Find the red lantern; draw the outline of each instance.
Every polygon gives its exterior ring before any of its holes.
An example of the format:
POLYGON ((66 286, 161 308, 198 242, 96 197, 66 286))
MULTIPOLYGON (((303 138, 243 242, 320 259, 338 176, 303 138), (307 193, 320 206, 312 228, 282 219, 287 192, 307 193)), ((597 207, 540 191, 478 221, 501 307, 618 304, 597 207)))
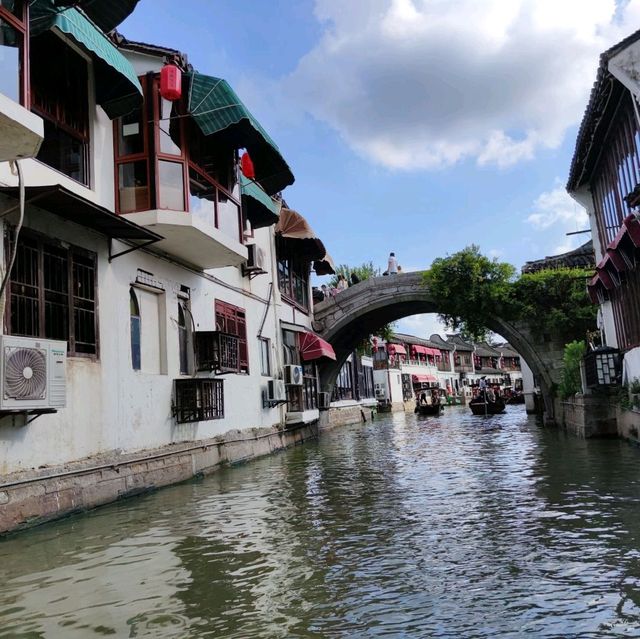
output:
POLYGON ((167 64, 161 69, 160 78, 160 93, 163 98, 170 101, 175 101, 180 99, 182 94, 182 80, 180 68, 172 64, 167 64))
POLYGON ((252 161, 247 151, 241 156, 241 169, 244 176, 249 179, 255 179, 255 169, 252 161))

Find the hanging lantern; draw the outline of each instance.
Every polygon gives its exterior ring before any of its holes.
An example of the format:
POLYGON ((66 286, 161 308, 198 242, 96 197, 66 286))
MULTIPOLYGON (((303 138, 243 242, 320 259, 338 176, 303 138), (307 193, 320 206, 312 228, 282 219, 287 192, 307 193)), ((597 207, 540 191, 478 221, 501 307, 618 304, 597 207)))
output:
POLYGON ((173 64, 167 64, 161 69, 160 78, 160 93, 163 98, 170 101, 175 101, 180 99, 182 95, 182 74, 180 68, 173 64))
POLYGON ((241 158, 241 169, 244 176, 249 179, 255 179, 255 169, 252 161, 248 152, 245 152, 241 158))

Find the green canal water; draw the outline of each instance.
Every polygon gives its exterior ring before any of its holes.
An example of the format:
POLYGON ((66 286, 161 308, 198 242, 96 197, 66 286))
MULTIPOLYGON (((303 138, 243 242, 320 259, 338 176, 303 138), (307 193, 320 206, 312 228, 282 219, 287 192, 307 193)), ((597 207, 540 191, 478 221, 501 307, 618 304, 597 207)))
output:
POLYGON ((170 638, 213 637, 255 638, 260 637, 597 637, 640 636, 640 450, 620 441, 582 441, 539 426, 517 406, 504 415, 483 420, 456 406, 439 419, 400 414, 381 416, 373 423, 342 428, 321 436, 321 440, 205 478, 59 521, 0 541, 0 639, 104 636, 170 638))

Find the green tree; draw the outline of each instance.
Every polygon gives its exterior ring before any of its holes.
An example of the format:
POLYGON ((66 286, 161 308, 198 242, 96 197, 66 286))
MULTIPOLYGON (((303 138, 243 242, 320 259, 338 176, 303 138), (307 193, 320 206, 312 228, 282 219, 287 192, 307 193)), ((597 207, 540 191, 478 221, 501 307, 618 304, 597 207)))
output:
POLYGON ((448 326, 477 341, 486 339, 489 319, 497 314, 504 316, 512 308, 511 287, 516 271, 512 265, 482 255, 478 246, 472 245, 452 255, 434 260, 430 269, 425 273, 424 280, 441 309, 439 317, 448 326))
POLYGON ((372 277, 376 277, 381 275, 380 269, 375 267, 372 261, 356 266, 351 266, 344 264, 342 264, 336 267, 336 272, 329 282, 329 287, 336 287, 337 285, 339 275, 343 275, 349 284, 351 283, 351 273, 355 273, 361 282, 372 277))
POLYGON ((582 387, 580 371, 580 364, 586 352, 586 343, 583 341, 572 341, 566 345, 564 350, 562 378, 558 388, 561 397, 565 399, 582 391, 582 387))
POLYGON ((523 274, 514 282, 512 296, 515 306, 515 314, 520 318, 526 318, 535 336, 542 339, 546 333, 567 341, 586 334, 595 328, 597 307, 590 302, 586 290, 586 279, 592 275, 589 270, 578 268, 558 268, 523 274))
POLYGON ((566 342, 585 335, 596 327, 596 308, 590 301, 586 291, 586 278, 591 274, 586 269, 576 268, 549 269, 516 277, 516 270, 512 265, 489 258, 481 254, 478 246, 472 245, 450 256, 436 259, 423 278, 440 308, 440 319, 449 327, 460 332, 466 337, 477 341, 487 338, 487 327, 496 315, 507 321, 526 320, 536 338, 543 339, 549 336, 566 342))

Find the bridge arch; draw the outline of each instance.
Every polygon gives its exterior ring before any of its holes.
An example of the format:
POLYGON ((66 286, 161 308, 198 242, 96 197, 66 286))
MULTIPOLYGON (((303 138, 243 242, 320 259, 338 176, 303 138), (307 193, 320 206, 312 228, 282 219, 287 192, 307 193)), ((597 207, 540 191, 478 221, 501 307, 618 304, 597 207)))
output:
MULTIPOLYGON (((439 305, 423 282, 422 271, 367 279, 316 305, 314 309, 313 329, 332 345, 336 354, 336 361, 324 361, 320 367, 320 383, 322 390, 330 392, 342 365, 361 341, 384 325, 411 315, 427 313, 438 313, 439 305)), ((558 382, 562 365, 563 345, 550 339, 543 342, 534 339, 525 322, 508 322, 497 314, 487 324, 487 328, 505 338, 523 358, 539 380, 545 403, 545 411, 548 419, 553 419, 552 386, 558 382)))

